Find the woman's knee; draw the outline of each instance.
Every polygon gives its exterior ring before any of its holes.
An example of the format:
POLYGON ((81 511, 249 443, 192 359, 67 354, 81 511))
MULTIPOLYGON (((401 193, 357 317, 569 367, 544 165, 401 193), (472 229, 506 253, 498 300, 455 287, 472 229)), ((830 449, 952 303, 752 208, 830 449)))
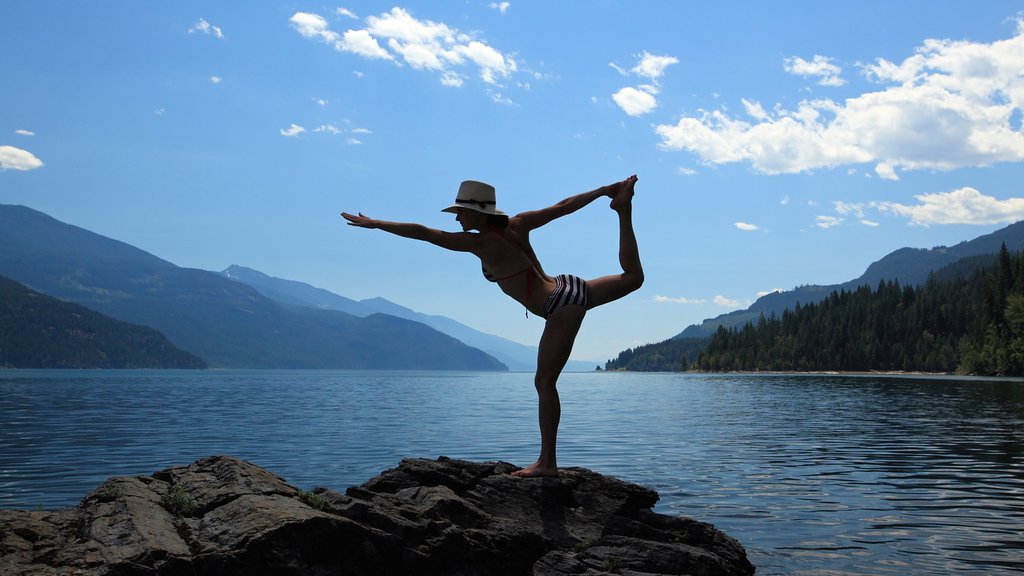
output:
POLYGON ((627 293, 633 292, 639 289, 643 284, 645 279, 643 271, 633 271, 622 275, 623 286, 627 293))
POLYGON ((540 394, 547 393, 553 390, 556 390, 557 379, 547 376, 537 375, 535 378, 535 387, 539 395, 540 394))

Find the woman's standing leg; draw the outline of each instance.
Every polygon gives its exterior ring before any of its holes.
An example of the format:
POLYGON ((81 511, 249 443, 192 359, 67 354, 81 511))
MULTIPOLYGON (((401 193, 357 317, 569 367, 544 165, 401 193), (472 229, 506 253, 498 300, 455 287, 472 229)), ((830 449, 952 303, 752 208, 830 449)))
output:
POLYGON ((564 306, 553 313, 547 320, 539 345, 537 370, 535 376, 535 385, 538 396, 538 413, 541 437, 541 451, 538 460, 533 464, 512 474, 523 477, 557 476, 557 461, 556 454, 557 432, 560 420, 560 402, 556 385, 559 376, 570 356, 575 338, 579 330, 586 312, 582 306, 564 306))

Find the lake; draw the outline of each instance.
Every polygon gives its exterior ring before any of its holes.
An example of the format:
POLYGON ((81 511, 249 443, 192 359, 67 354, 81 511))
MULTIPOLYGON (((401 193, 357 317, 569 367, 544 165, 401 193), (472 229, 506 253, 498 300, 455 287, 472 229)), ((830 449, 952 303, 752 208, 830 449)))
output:
MULTIPOLYGON (((991 574, 1024 572, 1024 382, 1018 380, 832 375, 720 375, 593 372, 564 374, 559 384, 562 400, 559 466, 580 466, 654 488, 662 495, 656 511, 708 521, 741 541, 760 574, 991 574)), ((504 460, 523 466, 535 460, 539 443, 532 373, 307 371, 8 371, 0 371, 0 508, 52 508, 74 505, 108 476, 146 474, 215 454, 233 455, 260 464, 303 490, 322 485, 341 491, 398 464, 400 458, 446 456, 476 460, 504 460)))

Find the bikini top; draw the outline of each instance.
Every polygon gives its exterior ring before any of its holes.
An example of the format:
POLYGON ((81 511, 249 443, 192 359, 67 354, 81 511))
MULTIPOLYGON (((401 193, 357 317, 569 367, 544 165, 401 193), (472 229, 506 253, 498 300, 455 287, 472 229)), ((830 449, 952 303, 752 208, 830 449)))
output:
POLYGON ((517 276, 522 274, 526 274, 527 299, 530 299, 534 289, 534 281, 540 277, 537 264, 522 247, 518 243, 511 239, 506 237, 503 229, 494 229, 505 240, 523 252, 531 262, 526 268, 509 275, 501 277, 497 277, 490 273, 481 262, 481 269, 485 279, 491 282, 496 282, 517 276))
POLYGON ((532 280, 538 276, 536 269, 536 265, 519 243, 505 236, 503 229, 497 228, 493 230, 502 238, 517 248, 531 260, 530 264, 521 270, 509 275, 501 277, 497 277, 490 273, 482 262, 481 265, 481 270, 485 279, 491 282, 496 282, 517 276, 521 274, 527 274, 528 289, 532 288, 532 280))

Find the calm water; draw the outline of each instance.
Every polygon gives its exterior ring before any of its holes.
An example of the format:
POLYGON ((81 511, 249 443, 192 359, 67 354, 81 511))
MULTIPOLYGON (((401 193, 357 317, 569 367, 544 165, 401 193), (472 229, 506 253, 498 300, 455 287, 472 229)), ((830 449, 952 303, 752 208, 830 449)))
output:
MULTIPOLYGON (((1024 573, 1024 383, 1011 381, 835 376, 761 376, 589 373, 564 375, 560 385, 564 407, 558 457, 561 466, 582 466, 655 488, 662 496, 657 511, 691 516, 712 523, 742 541, 760 574, 875 574, 1024 573)), ((339 490, 364 481, 406 457, 453 457, 527 464, 536 457, 537 433, 531 374, 299 371, 122 372, 118 371, 0 371, 0 508, 52 508, 73 505, 108 476, 145 474, 214 454, 231 454, 267 467, 301 489, 321 485, 339 490)))

